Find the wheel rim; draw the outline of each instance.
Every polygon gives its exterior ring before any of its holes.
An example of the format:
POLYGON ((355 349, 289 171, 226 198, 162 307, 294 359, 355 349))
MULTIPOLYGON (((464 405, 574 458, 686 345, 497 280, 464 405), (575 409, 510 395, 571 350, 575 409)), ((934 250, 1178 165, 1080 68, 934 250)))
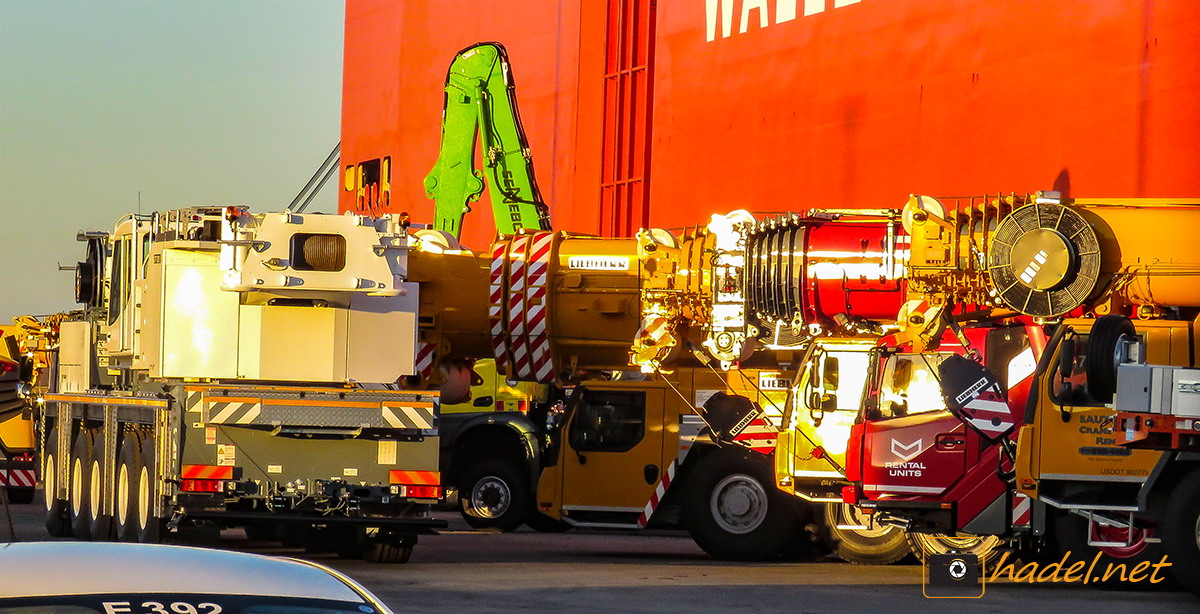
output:
POLYGON ((140 469, 138 479, 138 524, 140 529, 145 530, 149 525, 149 509, 150 503, 149 490, 149 478, 147 468, 143 465, 140 469))
POLYGON ((75 457, 72 467, 71 494, 71 508, 74 515, 78 516, 82 513, 83 475, 83 467, 81 459, 75 457))
POLYGON ((90 473, 91 479, 89 481, 89 498, 90 506, 89 513, 93 518, 99 515, 99 509, 101 497, 101 488, 102 476, 100 464, 98 460, 94 460, 91 466, 90 473))
POLYGON ((477 481, 473 488, 470 497, 470 506, 477 516, 485 518, 496 518, 502 516, 511 506, 512 494, 508 484, 503 480, 495 476, 487 476, 477 481))
POLYGON ((1195 529, 1196 544, 1198 549, 1200 549, 1200 515, 1198 515, 1195 529))
POLYGON ((922 550, 929 554, 942 554, 951 552, 968 553, 976 554, 982 560, 999 542, 999 538, 993 536, 947 535, 935 535, 916 533, 911 534, 922 544, 922 550))
POLYGON ((116 511, 119 524, 125 525, 128 519, 129 511, 130 488, 128 467, 123 462, 119 468, 117 484, 117 499, 118 503, 116 511))
POLYGON ((758 528, 766 518, 768 506, 767 493, 759 482, 750 476, 743 474, 734 474, 725 477, 715 486, 710 496, 710 508, 713 519, 724 531, 734 534, 746 534, 758 528))
POLYGON ((57 498, 57 485, 56 483, 57 473, 54 456, 49 454, 46 457, 45 467, 43 471, 44 493, 45 507, 48 512, 53 508, 57 498))
POLYGON ((872 523, 870 517, 862 513, 858 507, 843 503, 838 504, 838 521, 845 519, 845 524, 869 527, 865 529, 845 529, 861 537, 874 539, 884 537, 893 531, 900 530, 895 527, 876 522, 872 523))
POLYGON ((1136 556, 1145 550, 1148 546, 1148 539, 1152 531, 1133 527, 1132 539, 1129 538, 1129 528, 1111 526, 1095 523, 1093 527, 1092 536, 1094 541, 1117 542, 1129 542, 1129 546, 1105 546, 1099 547, 1100 551, 1110 556, 1123 559, 1136 556))

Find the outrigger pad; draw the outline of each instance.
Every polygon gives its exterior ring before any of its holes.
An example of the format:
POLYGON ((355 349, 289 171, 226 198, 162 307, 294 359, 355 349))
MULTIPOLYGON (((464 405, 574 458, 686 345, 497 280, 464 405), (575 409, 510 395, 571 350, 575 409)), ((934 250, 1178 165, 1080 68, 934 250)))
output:
POLYGON ((1010 433, 1017 423, 994 375, 983 364, 959 355, 954 355, 945 359, 938 368, 943 398, 950 412, 989 440, 998 439, 1010 433))
POLYGON ((727 394, 723 392, 717 392, 704 403, 701 417, 709 427, 717 439, 728 442, 745 430, 752 421, 764 413, 760 406, 744 396, 727 394))

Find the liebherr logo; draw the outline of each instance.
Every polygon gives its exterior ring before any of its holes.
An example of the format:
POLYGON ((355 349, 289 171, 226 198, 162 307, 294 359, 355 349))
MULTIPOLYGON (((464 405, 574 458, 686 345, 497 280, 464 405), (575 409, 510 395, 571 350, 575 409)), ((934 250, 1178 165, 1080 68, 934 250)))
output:
MULTIPOLYGON (((774 15, 774 25, 795 20, 799 9, 805 17, 824 12, 830 5, 835 9, 858 3, 861 0, 740 0, 740 8, 739 33, 747 33, 753 18, 756 14, 759 29, 771 26, 770 17, 774 15), (775 10, 769 15, 771 6, 775 10)), ((711 42, 718 38, 718 24, 720 27, 720 38, 730 37, 733 32, 735 9, 735 0, 706 0, 706 21, 707 41, 711 42)))
POLYGON ((909 444, 902 444, 899 440, 891 439, 891 451, 893 455, 905 462, 910 461, 917 456, 923 451, 923 439, 919 439, 909 444))

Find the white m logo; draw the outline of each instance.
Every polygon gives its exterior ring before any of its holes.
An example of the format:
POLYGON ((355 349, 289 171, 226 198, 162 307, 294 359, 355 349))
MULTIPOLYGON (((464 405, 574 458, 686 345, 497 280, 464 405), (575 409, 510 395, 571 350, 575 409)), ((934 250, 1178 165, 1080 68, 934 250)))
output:
POLYGON ((892 454, 904 462, 908 462, 920 454, 923 450, 923 439, 919 439, 909 444, 903 444, 895 439, 891 439, 891 450, 892 454))

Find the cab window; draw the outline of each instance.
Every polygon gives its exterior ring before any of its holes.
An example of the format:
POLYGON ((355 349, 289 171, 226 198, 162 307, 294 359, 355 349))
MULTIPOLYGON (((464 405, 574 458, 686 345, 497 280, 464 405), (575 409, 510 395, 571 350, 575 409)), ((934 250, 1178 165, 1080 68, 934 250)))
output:
POLYGON ((600 392, 583 389, 570 430, 570 443, 575 450, 581 452, 622 452, 630 450, 642 440, 645 434, 645 392, 600 392))
POLYGON ((943 354, 897 354, 888 358, 884 366, 879 393, 879 413, 882 418, 896 418, 946 409, 937 375, 937 368, 947 355, 943 354))
POLYGON ((115 243, 112 263, 109 310, 107 323, 110 325, 114 324, 121 314, 125 307, 129 292, 129 284, 127 278, 128 253, 130 245, 129 239, 125 238, 115 243))
MULTIPOLYGON (((825 387, 825 392, 834 394, 835 403, 831 409, 857 412, 861 403, 867 377, 870 354, 865 351, 834 351, 825 353, 823 370, 828 370, 832 358, 835 362, 838 376, 832 380, 826 376, 820 381, 813 384, 825 387)), ((807 401, 811 404, 811 398, 807 401)))

